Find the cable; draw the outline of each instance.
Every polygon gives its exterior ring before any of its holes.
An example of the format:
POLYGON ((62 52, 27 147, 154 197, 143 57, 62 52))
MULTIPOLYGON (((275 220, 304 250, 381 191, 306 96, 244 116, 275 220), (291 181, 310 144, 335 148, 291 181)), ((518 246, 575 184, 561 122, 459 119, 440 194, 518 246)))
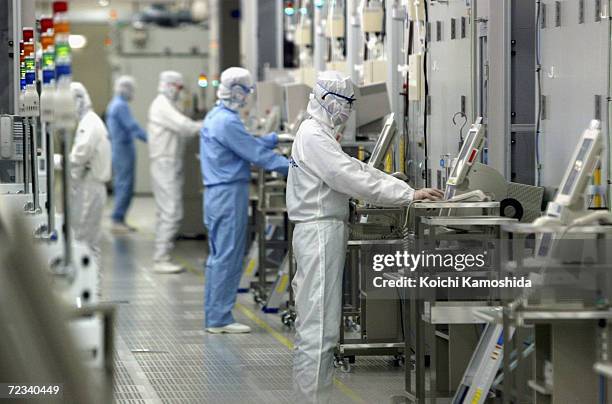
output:
MULTIPOLYGON (((423 54, 423 64, 424 86, 425 91, 424 108, 424 126, 423 131, 424 153, 424 167, 425 171, 424 175, 425 187, 429 187, 428 174, 428 144, 427 127, 428 105, 429 87, 428 82, 427 65, 428 45, 429 39, 426 33, 425 35, 423 54)), ((424 4, 425 22, 425 26, 427 26, 429 20, 428 11, 428 2, 425 1, 424 4)), ((427 33, 427 27, 426 30, 427 33)))
POLYGON ((541 83, 542 79, 541 74, 541 35, 540 31, 541 9, 541 0, 536 0, 536 25, 535 29, 536 33, 536 71, 537 93, 537 111, 536 120, 535 143, 536 171, 535 186, 541 186, 541 171, 540 148, 541 126, 542 104, 542 87, 541 83))
MULTIPOLYGON (((607 124, 606 143, 606 150, 609 154, 611 147, 611 140, 610 138, 612 130, 610 119, 610 104, 612 100, 611 96, 612 88, 611 89, 612 82, 611 78, 612 70, 611 72, 612 64, 612 44, 611 40, 612 36, 612 21, 608 21, 608 44, 607 48, 608 52, 608 60, 607 89, 608 92, 607 97, 606 120, 607 124)), ((606 161, 606 175, 605 206, 609 208, 608 201, 610 198, 610 188, 612 176, 612 165, 609 158, 606 161)), ((612 1, 608 0, 608 11, 612 5, 612 1)), ((611 20, 609 16, 607 20, 611 20)))
MULTIPOLYGON (((410 112, 409 103, 410 102, 409 97, 410 92, 409 85, 409 78, 407 73, 406 75, 406 79, 404 82, 405 87, 404 96, 404 111, 403 122, 405 142, 404 143, 404 163, 405 165, 404 170, 406 175, 410 176, 408 172, 408 168, 406 163, 409 159, 410 150, 409 143, 409 119, 408 117, 410 112)), ((413 24, 411 20, 408 20, 408 29, 407 50, 406 54, 405 63, 407 66, 409 63, 409 58, 412 53, 413 41, 413 24)))

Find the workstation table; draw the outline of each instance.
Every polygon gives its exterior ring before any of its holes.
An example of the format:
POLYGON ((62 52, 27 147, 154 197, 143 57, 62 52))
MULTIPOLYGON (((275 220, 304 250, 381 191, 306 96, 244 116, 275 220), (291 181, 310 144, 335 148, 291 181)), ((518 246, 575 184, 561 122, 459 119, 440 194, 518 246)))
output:
MULTIPOLYGON (((478 340, 476 326, 487 323, 478 314, 499 309, 499 300, 494 294, 471 300, 438 300, 439 294, 437 290, 423 290, 419 288, 402 288, 404 327, 406 331, 406 352, 414 351, 414 379, 410 367, 406 367, 406 395, 411 401, 422 403, 440 398, 452 396, 452 390, 458 386, 478 340)), ((435 248, 439 241, 481 241, 484 245, 492 240, 499 240, 501 236, 501 226, 517 222, 517 219, 495 216, 420 216, 417 221, 415 235, 408 235, 413 241, 422 242, 425 248, 435 248)), ((383 275, 388 279, 399 279, 405 274, 396 273, 383 275)), ((489 257, 500 265, 500 253, 496 251, 489 257)), ((496 209, 500 205, 494 202, 487 205, 487 209, 496 209)), ((437 208, 446 208, 445 203, 431 203, 437 208)), ((466 203, 466 208, 473 209, 475 204, 466 203)), ((451 203, 449 207, 456 208, 457 204, 451 203)))

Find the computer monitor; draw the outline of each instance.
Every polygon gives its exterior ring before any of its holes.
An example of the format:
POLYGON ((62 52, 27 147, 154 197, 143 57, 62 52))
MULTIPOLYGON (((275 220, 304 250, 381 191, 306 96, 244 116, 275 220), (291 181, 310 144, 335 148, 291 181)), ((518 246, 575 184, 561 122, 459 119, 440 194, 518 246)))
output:
POLYGON ((367 164, 375 168, 378 168, 384 165, 384 161, 385 157, 389 151, 395 137, 397 130, 394 114, 392 113, 386 117, 383 127, 371 154, 367 164))
POLYGON ((456 189, 464 180, 470 169, 477 160, 477 158, 481 151, 484 145, 484 128, 482 124, 482 117, 478 117, 470 129, 465 138, 462 146, 451 173, 447 181, 447 184, 445 192, 445 199, 449 199, 453 197, 456 189))
POLYGON ((385 83, 378 83, 356 86, 355 91, 355 96, 357 100, 355 104, 356 127, 359 128, 385 118, 391 111, 387 87, 385 83))

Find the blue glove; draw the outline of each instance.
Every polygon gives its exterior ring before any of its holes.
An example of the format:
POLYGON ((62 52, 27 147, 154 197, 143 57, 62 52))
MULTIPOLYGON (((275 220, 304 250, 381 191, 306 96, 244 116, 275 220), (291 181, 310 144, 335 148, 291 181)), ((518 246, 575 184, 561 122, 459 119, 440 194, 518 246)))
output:
POLYGON ((265 147, 269 149, 273 149, 277 146, 278 142, 278 137, 277 133, 273 132, 272 133, 259 137, 258 140, 262 142, 265 147))

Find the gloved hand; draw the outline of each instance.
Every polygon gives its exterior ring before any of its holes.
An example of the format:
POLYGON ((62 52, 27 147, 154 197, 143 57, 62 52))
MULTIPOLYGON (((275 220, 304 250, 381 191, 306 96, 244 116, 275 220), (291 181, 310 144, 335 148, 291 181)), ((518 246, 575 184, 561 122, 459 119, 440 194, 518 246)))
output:
POLYGON ((278 137, 278 141, 281 142, 285 142, 287 143, 292 142, 295 140, 295 136, 294 136, 290 134, 287 133, 283 134, 279 134, 278 137))
POLYGON ((274 149, 277 146, 278 142, 278 135, 274 132, 272 132, 272 133, 261 136, 258 139, 262 142, 263 142, 264 146, 270 149, 274 149))
POLYGON ((415 191, 413 199, 416 200, 421 200, 436 201, 441 199, 444 197, 444 193, 438 189, 432 188, 423 188, 415 191))

